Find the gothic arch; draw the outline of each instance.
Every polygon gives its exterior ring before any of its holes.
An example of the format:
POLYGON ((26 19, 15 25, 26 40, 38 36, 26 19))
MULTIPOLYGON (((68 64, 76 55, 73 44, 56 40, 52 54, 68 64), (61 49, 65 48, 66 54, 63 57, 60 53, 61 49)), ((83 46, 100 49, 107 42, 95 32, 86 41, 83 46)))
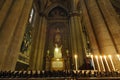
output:
POLYGON ((49 12, 48 17, 67 17, 68 15, 67 11, 64 9, 58 6, 54 8, 49 12))
POLYGON ((53 8, 57 7, 59 7, 63 8, 68 14, 68 9, 64 6, 62 4, 56 3, 51 5, 49 5, 51 6, 47 8, 44 13, 45 13, 45 14, 47 17, 49 13, 53 8))

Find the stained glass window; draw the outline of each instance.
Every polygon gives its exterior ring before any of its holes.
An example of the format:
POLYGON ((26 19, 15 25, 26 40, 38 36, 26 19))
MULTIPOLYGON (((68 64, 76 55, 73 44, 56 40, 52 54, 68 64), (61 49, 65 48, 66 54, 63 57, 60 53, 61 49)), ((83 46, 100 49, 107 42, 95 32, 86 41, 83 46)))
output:
POLYGON ((20 51, 21 52, 23 53, 28 50, 28 49, 31 44, 32 38, 31 33, 32 35, 32 25, 34 14, 34 8, 32 8, 30 14, 28 21, 28 25, 27 25, 23 39, 20 51))

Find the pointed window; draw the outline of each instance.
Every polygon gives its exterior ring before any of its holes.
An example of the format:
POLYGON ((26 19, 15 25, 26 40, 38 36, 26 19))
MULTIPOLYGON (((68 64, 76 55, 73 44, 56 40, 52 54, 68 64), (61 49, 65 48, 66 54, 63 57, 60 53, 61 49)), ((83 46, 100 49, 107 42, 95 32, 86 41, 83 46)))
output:
POLYGON ((32 8, 30 13, 29 22, 30 23, 32 23, 34 15, 34 8, 32 8))

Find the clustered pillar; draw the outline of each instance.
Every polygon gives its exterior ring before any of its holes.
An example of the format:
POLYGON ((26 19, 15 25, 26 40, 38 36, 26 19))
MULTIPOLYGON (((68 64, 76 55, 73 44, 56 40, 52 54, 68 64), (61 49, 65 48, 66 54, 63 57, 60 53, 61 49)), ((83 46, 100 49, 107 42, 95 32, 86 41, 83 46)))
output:
POLYGON ((44 60, 43 62, 44 58, 44 51, 45 43, 46 39, 45 41, 46 37, 46 29, 47 23, 45 15, 40 15, 39 27, 38 25, 37 30, 37 34, 35 35, 37 35, 35 39, 36 39, 36 42, 34 43, 35 47, 34 48, 34 53, 33 51, 34 54, 32 60, 33 60, 31 64, 31 68, 34 70, 42 70, 43 68, 43 64, 44 60))
POLYGON ((38 59, 36 68, 39 70, 42 70, 43 68, 43 64, 44 54, 44 50, 46 38, 46 25, 47 27, 46 23, 47 24, 45 16, 44 15, 41 27, 41 31, 39 32, 41 32, 39 45, 38 52, 38 58, 36 59, 38 59))
POLYGON ((118 69, 120 69, 120 65, 118 65, 119 63, 117 60, 117 56, 115 55, 120 54, 120 37, 119 32, 120 34, 120 28, 119 21, 117 19, 117 14, 116 14, 114 9, 113 8, 111 2, 110 4, 110 0, 101 1, 103 0, 99 1, 97 1, 100 8, 101 12, 104 17, 106 24, 106 26, 108 30, 111 37, 112 41, 114 45, 114 47, 116 51, 117 52, 110 52, 107 54, 111 54, 113 57, 113 61, 116 66, 114 66, 118 69))
POLYGON ((83 56, 84 58, 83 53, 83 46, 82 41, 83 43, 82 38, 82 32, 81 28, 82 30, 81 26, 82 28, 81 23, 80 14, 78 10, 76 8, 76 1, 73 1, 73 4, 72 11, 70 15, 70 22, 69 20, 70 24, 70 31, 71 35, 70 33, 71 37, 71 44, 72 52, 73 62, 75 66, 75 59, 74 61, 75 57, 74 59, 75 53, 78 57, 78 60, 77 58, 78 61, 77 60, 78 63, 78 69, 83 63, 83 56))
POLYGON ((85 4, 84 0, 81 0, 81 5, 80 3, 81 7, 80 10, 81 8, 81 13, 83 22, 82 23, 84 27, 85 25, 89 38, 92 51, 92 55, 93 54, 99 55, 100 54, 98 44, 95 37, 97 35, 94 34, 94 30, 92 26, 91 21, 90 21, 88 12, 85 4))
MULTIPOLYGON (((95 36, 98 48, 100 52, 99 54, 104 55, 112 55, 114 64, 116 69, 120 69, 119 61, 117 60, 117 56, 116 56, 119 52, 120 46, 119 48, 120 41, 119 43, 120 36, 119 38, 120 25, 118 23, 118 18, 117 20, 115 12, 110 2, 110 0, 84 0, 87 10, 88 15, 92 25, 92 28, 94 31, 95 36)), ((108 63, 110 63, 109 60, 108 63)), ((83 14, 84 16, 84 13, 83 14)))
POLYGON ((33 0, 25 1, 27 0, 6 0, 2 6, 0 14, 1 19, 0 24, 1 22, 0 27, 0 70, 14 70, 15 68, 15 67, 17 60, 18 54, 20 50, 21 43, 23 39, 24 33, 28 19, 29 15, 32 5, 33 0))

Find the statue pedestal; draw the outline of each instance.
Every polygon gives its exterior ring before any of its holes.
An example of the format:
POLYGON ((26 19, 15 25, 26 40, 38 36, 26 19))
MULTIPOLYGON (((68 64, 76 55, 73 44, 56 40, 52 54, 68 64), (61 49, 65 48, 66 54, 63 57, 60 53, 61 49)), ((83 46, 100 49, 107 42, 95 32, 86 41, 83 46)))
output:
POLYGON ((65 67, 64 60, 63 58, 52 58, 51 63, 51 70, 64 70, 65 67))

